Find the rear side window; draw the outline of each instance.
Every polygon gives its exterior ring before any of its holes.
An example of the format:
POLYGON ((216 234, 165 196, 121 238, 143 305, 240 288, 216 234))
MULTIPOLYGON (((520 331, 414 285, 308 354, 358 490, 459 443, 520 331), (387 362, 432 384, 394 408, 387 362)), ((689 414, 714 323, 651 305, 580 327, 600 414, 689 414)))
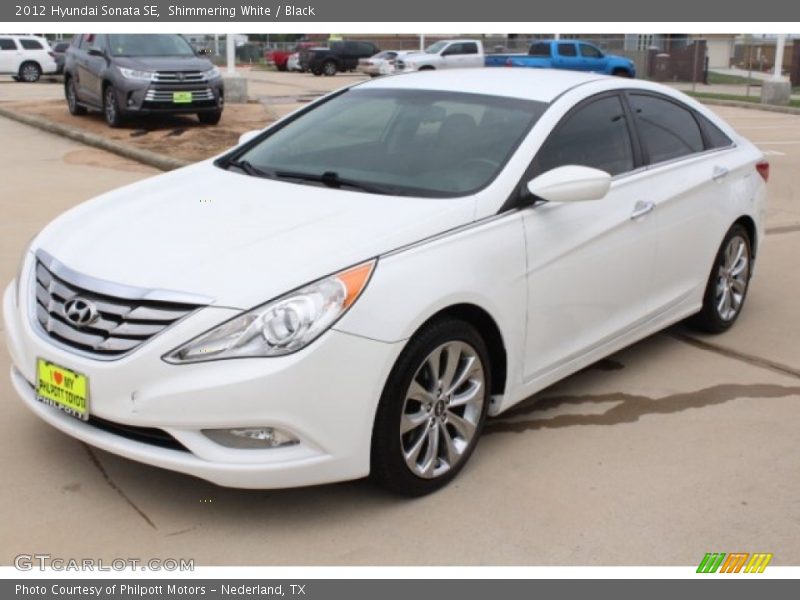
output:
POLYGON ((39 50, 44 49, 42 45, 39 41, 31 39, 20 39, 20 43, 23 49, 30 50, 39 50))
POLYGON ((477 43, 462 43, 462 54, 477 54, 478 52, 477 43))
POLYGON ((550 57, 550 44, 545 42, 541 42, 539 43, 535 43, 531 45, 528 54, 531 56, 550 57))
POLYGON ((15 43, 13 39, 9 38, 0 38, 0 51, 7 50, 16 50, 17 48, 15 43))
POLYGON ((576 51, 575 44, 571 43, 566 44, 559 44, 558 49, 559 55, 564 56, 577 56, 576 51))
POLYGON ((723 148, 730 146, 734 143, 730 138, 708 119, 702 115, 696 114, 696 117, 700 122, 705 131, 706 137, 708 144, 708 148, 712 149, 723 148))
POLYGON ((649 95, 631 94, 630 98, 631 106, 636 116, 639 133, 650 163, 656 163, 689 155, 704 150, 703 140, 700 128, 691 111, 672 101, 649 95))
POLYGON ((634 160, 631 139, 622 103, 618 97, 612 96, 592 101, 579 107, 564 119, 543 145, 536 157, 535 166, 536 173, 542 173, 560 166, 575 165, 597 168, 614 175, 633 170, 634 160))

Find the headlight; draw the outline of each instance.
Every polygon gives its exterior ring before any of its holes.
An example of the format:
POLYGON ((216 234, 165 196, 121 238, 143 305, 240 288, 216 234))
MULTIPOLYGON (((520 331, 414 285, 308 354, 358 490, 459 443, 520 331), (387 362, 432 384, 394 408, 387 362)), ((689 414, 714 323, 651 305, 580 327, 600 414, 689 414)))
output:
POLYGON ((154 73, 150 71, 146 71, 124 68, 119 66, 119 71, 125 78, 133 80, 146 81, 150 81, 153 79, 154 73))
POLYGON ((205 78, 206 80, 210 80, 221 76, 221 73, 219 69, 215 66, 212 67, 212 68, 204 72, 205 78))
POLYGON ((372 260, 319 280, 239 315, 192 340, 164 356, 165 361, 176 364, 241 357, 268 357, 285 355, 304 348, 332 326, 353 304, 366 286, 376 262, 372 260))

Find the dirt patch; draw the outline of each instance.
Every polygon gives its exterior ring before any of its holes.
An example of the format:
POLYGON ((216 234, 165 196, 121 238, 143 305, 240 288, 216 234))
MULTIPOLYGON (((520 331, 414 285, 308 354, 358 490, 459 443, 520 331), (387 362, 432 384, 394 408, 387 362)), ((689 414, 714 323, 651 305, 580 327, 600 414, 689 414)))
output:
MULTIPOLYGON (((25 114, 38 116, 49 120, 93 133, 132 146, 189 161, 201 160, 215 155, 235 145, 242 133, 255 129, 262 129, 274 120, 274 115, 260 103, 230 105, 224 110, 222 119, 217 126, 201 125, 193 115, 141 117, 128 120, 121 128, 111 128, 106 125, 100 113, 92 112, 83 116, 70 116, 64 100, 44 100, 31 102, 3 102, 4 106, 25 114)), ((79 156, 76 160, 86 159, 79 156)))

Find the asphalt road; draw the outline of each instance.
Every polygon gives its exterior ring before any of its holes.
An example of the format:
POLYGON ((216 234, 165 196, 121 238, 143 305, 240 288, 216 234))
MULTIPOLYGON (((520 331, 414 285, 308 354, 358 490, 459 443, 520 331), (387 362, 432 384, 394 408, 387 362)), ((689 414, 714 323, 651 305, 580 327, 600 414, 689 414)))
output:
MULTIPOLYGON (((451 565, 696 565, 706 552, 773 552, 773 565, 800 565, 800 324, 797 297, 800 292, 800 186, 796 176, 800 162, 800 117, 724 107, 720 113, 769 153, 772 166, 769 229, 745 311, 734 329, 721 337, 701 337, 679 327, 654 336, 550 388, 492 422, 470 463, 454 484, 432 496, 411 501, 390 496, 364 481, 285 491, 247 491, 223 489, 197 479, 145 466, 87 447, 40 422, 17 400, 6 375, 0 376, 0 472, 0 500, 5 514, 0 539, 0 564, 10 564, 16 554, 37 552, 63 557, 194 558, 198 565, 368 564, 451 565)), ((0 118, 0 282, 11 281, 25 242, 58 213, 91 196, 146 176, 154 171, 7 120, 0 118)), ((7 373, 10 362, 4 347, 0 351, 0 372, 7 373)))

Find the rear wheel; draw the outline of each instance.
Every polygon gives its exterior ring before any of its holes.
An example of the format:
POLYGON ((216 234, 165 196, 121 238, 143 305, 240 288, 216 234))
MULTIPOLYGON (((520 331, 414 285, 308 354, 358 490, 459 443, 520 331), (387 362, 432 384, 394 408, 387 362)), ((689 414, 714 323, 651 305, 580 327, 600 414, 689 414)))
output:
POLYGON ((113 86, 109 85, 104 89, 103 100, 103 110, 106 123, 111 127, 118 127, 122 124, 123 120, 117 100, 117 96, 113 86))
POLYGON ((325 76, 332 76, 336 75, 337 71, 338 71, 337 66, 333 61, 326 61, 323 66, 322 71, 325 76))
POLYGON ((476 445, 482 430, 488 407, 491 387, 489 358, 485 343, 475 328, 461 320, 446 318, 431 324, 414 336, 401 354, 388 379, 378 407, 373 431, 371 461, 371 478, 382 486, 403 495, 420 496, 437 490, 454 478, 468 460, 476 445))
POLYGON ((741 224, 735 224, 727 233, 716 256, 707 284, 702 309, 699 313, 690 319, 690 323, 698 329, 711 333, 720 333, 730 328, 738 318, 744 305, 748 289, 752 266, 751 240, 747 231, 741 224))
POLYGON ((20 66, 18 74, 19 80, 30 83, 38 81, 42 73, 41 68, 37 63, 31 61, 27 61, 20 66))
POLYGON ((619 77, 630 78, 631 76, 631 72, 626 69, 622 68, 618 68, 613 70, 612 75, 615 76, 619 77))
POLYGON ((86 114, 86 109, 78 103, 76 86, 74 80, 70 76, 65 83, 65 94, 70 114, 77 116, 86 114))

